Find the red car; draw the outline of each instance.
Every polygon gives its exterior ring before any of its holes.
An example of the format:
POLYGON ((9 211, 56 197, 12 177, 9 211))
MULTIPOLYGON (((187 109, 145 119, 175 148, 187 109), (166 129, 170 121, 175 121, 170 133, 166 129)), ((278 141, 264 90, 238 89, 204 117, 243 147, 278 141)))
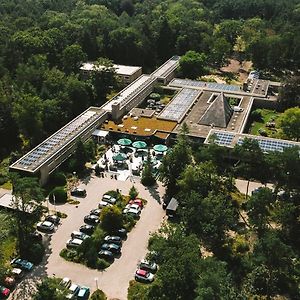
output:
POLYGON ((142 209, 143 208, 143 204, 142 200, 138 199, 134 199, 136 200, 131 200, 130 199, 129 204, 136 204, 142 209))
POLYGON ((10 290, 7 288, 3 286, 0 286, 0 295, 2 299, 2 297, 4 298, 8 297, 10 293, 10 290))

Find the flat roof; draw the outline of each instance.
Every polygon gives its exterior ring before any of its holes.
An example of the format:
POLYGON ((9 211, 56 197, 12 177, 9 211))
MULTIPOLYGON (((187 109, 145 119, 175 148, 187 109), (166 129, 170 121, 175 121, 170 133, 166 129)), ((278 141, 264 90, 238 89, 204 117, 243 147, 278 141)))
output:
POLYGON ((180 58, 179 56, 173 56, 167 61, 153 72, 151 75, 151 76, 159 78, 165 78, 179 66, 179 62, 180 58))
POLYGON ((168 134, 173 131, 177 124, 176 122, 168 120, 164 120, 158 119, 154 116, 150 118, 148 117, 137 117, 139 118, 133 117, 128 116, 122 119, 122 122, 117 123, 111 120, 106 122, 102 124, 102 130, 112 131, 116 132, 141 136, 150 136, 154 134, 158 131, 164 132, 168 134))
POLYGON ((92 124, 98 121, 106 112, 99 108, 94 107, 90 107, 85 111, 56 132, 10 166, 10 168, 25 171, 31 172, 35 172, 50 159, 60 150, 62 149, 73 140, 77 138, 82 132, 92 124))
MULTIPOLYGON (((12 204, 14 196, 13 195, 9 193, 5 193, 1 198, 0 196, 0 207, 1 207, 14 210, 22 210, 22 211, 24 210, 19 207, 14 207, 12 204)), ((33 208, 31 206, 27 206, 25 209, 25 212, 30 213, 34 212, 33 211, 33 208)))
POLYGON ((284 148, 288 148, 296 146, 300 148, 300 142, 296 142, 287 140, 278 139, 266 137, 240 133, 235 133, 222 130, 211 129, 209 133, 206 138, 204 143, 209 144, 213 140, 217 144, 221 146, 234 147, 236 144, 241 145, 245 139, 245 138, 257 140, 258 143, 262 151, 266 153, 273 151, 278 151, 282 152, 284 148))
POLYGON ((141 75, 141 76, 136 79, 136 80, 126 87, 102 107, 105 110, 111 112, 112 110, 112 104, 115 103, 120 103, 121 107, 121 108, 127 104, 129 102, 135 97, 140 94, 141 91, 146 88, 156 80, 148 75, 141 75))
MULTIPOLYGON (((129 76, 141 70, 141 67, 137 66, 129 66, 116 64, 112 64, 115 69, 116 74, 121 75, 127 75, 129 76)), ((91 62, 85 62, 80 68, 81 70, 86 71, 90 71, 94 70, 95 66, 95 63, 91 62)), ((103 66, 98 66, 97 69, 101 69, 105 67, 103 66)))
POLYGON ((179 123, 185 115, 194 102, 201 93, 201 91, 193 89, 187 88, 183 88, 172 100, 164 109, 158 117, 162 119, 170 120, 175 121, 179 123))

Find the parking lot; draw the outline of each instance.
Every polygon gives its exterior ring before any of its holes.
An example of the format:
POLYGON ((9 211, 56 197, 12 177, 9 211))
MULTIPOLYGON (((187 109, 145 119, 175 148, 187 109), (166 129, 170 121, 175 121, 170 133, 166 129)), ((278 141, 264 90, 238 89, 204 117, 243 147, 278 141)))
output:
POLYGON ((71 232, 79 229, 80 225, 84 224, 83 220, 85 215, 89 213, 91 209, 96 208, 103 194, 109 190, 120 189, 122 194, 127 194, 133 183, 129 180, 125 181, 118 181, 108 176, 104 178, 92 177, 86 185, 80 185, 87 190, 87 194, 86 198, 82 198, 78 206, 68 204, 56 206, 56 209, 67 214, 67 218, 62 220, 55 233, 49 235, 45 235, 45 243, 47 246, 47 251, 46 256, 42 264, 36 267, 11 296, 10 299, 30 299, 30 294, 34 289, 34 282, 38 282, 42 278, 46 276, 69 277, 73 282, 90 287, 93 292, 96 288, 96 285, 106 293, 109 299, 127 299, 127 289, 130 280, 134 279, 134 274, 139 260, 143 259, 147 252, 147 244, 150 233, 156 231, 160 226, 165 214, 159 202, 165 189, 160 185, 154 189, 149 190, 143 186, 138 182, 134 183, 139 192, 139 197, 146 199, 148 202, 141 214, 141 218, 130 233, 122 248, 122 255, 108 268, 102 272, 97 270, 90 269, 83 265, 65 261, 64 259, 59 256, 60 251, 66 246, 66 242, 70 237, 71 232))

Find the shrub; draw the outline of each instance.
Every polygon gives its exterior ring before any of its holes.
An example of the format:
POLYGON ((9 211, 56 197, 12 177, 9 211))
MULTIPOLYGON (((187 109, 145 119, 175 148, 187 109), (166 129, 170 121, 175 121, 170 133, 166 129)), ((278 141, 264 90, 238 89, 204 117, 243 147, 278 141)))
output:
POLYGON ((103 259, 97 259, 96 264, 96 268, 100 270, 103 270, 110 266, 110 263, 103 259))
POLYGON ((262 117, 261 110, 259 109, 257 109, 251 112, 251 117, 253 121, 257 121, 258 122, 262 121, 262 117))
POLYGON ((54 202, 54 197, 52 196, 55 196, 55 202, 58 203, 65 203, 67 200, 67 193, 64 187, 56 187, 50 192, 49 196, 49 200, 52 202, 54 202))
POLYGON ((65 186, 67 181, 66 180, 66 175, 65 177, 64 173, 60 172, 55 172, 51 174, 49 179, 51 184, 55 186, 65 186))
POLYGON ((258 131, 261 136, 268 136, 268 134, 264 129, 260 128, 258 131))
POLYGON ((135 198, 138 196, 138 192, 134 185, 130 188, 129 195, 131 200, 137 199, 135 198))
POLYGON ((136 221, 133 216, 127 215, 125 216, 124 227, 127 231, 128 232, 130 232, 135 225, 136 223, 136 221))
POLYGON ((144 300, 148 299, 148 296, 149 286, 144 284, 139 283, 133 280, 132 279, 129 283, 128 294, 128 300, 144 300))
POLYGON ((93 300, 106 300, 107 298, 104 292, 103 291, 98 289, 99 290, 97 290, 92 294, 90 299, 93 300))
POLYGON ((149 97, 152 99, 156 100, 154 101, 159 101, 161 97, 159 93, 151 93, 149 97))
POLYGON ((101 169, 98 163, 95 167, 95 175, 98 176, 99 176, 101 172, 101 169))

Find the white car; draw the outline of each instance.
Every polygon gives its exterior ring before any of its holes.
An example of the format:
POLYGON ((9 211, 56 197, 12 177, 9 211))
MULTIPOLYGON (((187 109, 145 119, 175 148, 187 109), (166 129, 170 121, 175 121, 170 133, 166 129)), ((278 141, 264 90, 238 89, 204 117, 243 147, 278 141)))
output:
POLYGON ((140 216, 141 211, 137 209, 134 208, 130 208, 127 212, 126 214, 129 215, 131 215, 136 218, 139 218, 140 216))
POLYGON ((134 209, 140 211, 141 211, 141 207, 137 204, 131 204, 130 207, 130 209, 134 209))
POLYGON ((42 221, 44 222, 39 222, 37 225, 37 229, 41 231, 52 232, 54 230, 55 226, 52 222, 48 221, 42 221))
POLYGON ((69 288, 70 287, 72 283, 70 279, 68 277, 64 277, 60 282, 60 285, 66 288, 69 288))
POLYGON ((109 207, 113 205, 112 204, 105 201, 100 201, 98 205, 99 208, 109 207))
POLYGON ((78 285, 73 283, 69 288, 68 291, 69 293, 67 294, 66 299, 75 299, 80 289, 80 285, 79 287, 78 285))
POLYGON ((117 200, 111 196, 106 194, 104 196, 103 194, 102 201, 103 201, 107 202, 111 204, 115 204, 117 200))
POLYGON ((76 248, 80 246, 82 244, 83 240, 75 238, 72 238, 68 240, 66 244, 66 247, 69 248, 76 248))

